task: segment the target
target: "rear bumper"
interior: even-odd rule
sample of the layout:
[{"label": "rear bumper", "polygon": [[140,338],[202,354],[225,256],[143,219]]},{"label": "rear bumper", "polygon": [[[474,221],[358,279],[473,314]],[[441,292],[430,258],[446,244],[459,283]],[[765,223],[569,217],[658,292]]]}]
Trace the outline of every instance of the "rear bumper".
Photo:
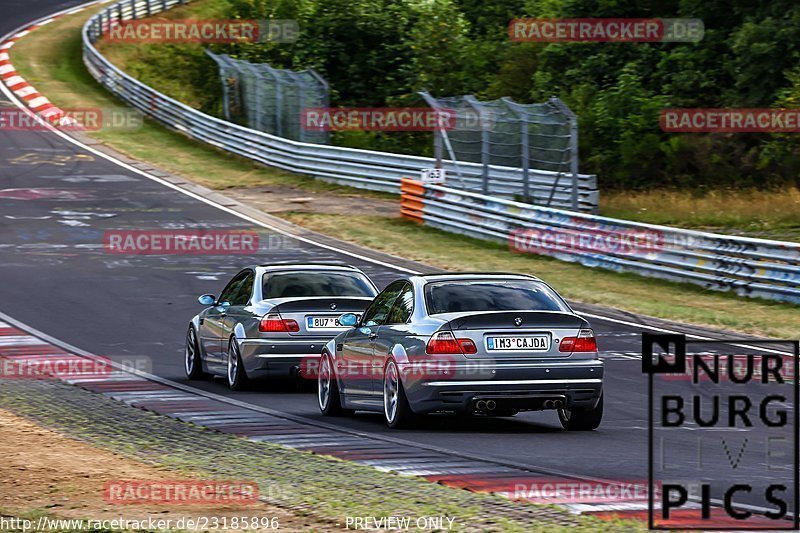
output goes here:
[{"label": "rear bumper", "polygon": [[427,413],[437,411],[474,412],[476,403],[480,400],[493,400],[497,410],[539,410],[556,408],[549,402],[558,399],[566,408],[594,406],[602,393],[603,379],[603,362],[599,360],[550,363],[495,363],[476,370],[473,364],[452,365],[447,372],[417,373],[411,364],[401,370],[404,386],[412,410],[418,413]]},{"label": "rear bumper", "polygon": [[299,370],[301,375],[310,379],[316,379],[316,371],[323,347],[331,339],[326,337],[302,337],[288,340],[256,339],[247,339],[240,342],[240,349],[243,361],[249,378],[256,379],[267,377],[284,377],[297,375]]}]

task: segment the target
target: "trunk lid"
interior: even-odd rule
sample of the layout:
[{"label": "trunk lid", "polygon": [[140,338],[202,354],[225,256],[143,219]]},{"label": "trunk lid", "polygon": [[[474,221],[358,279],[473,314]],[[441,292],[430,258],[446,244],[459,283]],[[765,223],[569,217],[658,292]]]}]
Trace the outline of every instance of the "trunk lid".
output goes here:
[{"label": "trunk lid", "polygon": [[324,336],[331,337],[350,328],[339,326],[337,320],[340,315],[351,312],[360,316],[373,299],[366,297],[304,297],[283,299],[272,301],[277,305],[270,311],[279,313],[284,320],[289,319],[294,320],[298,323],[299,331],[288,333],[292,336]]}]

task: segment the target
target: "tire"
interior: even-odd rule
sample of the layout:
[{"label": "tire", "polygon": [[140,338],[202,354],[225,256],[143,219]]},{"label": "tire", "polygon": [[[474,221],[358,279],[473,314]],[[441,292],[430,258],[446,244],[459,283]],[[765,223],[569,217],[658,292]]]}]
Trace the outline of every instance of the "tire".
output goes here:
[{"label": "tire", "polygon": [[226,377],[229,388],[234,391],[239,391],[246,390],[249,384],[247,376],[235,338],[231,338],[229,344]]},{"label": "tire", "polygon": [[207,376],[202,367],[202,359],[196,333],[193,326],[190,326],[187,332],[184,360],[184,366],[187,377],[191,380],[199,380],[203,379]]},{"label": "tire", "polygon": [[394,360],[390,359],[386,365],[384,372],[383,386],[384,408],[384,418],[387,426],[392,429],[405,428],[410,427],[414,421],[415,416],[409,405],[399,374],[397,366]]},{"label": "tire", "polygon": [[570,431],[589,431],[597,429],[602,421],[603,411],[604,396],[601,395],[596,405],[592,408],[566,409],[558,409],[558,416],[563,428]]},{"label": "tire", "polygon": [[323,416],[342,416],[352,414],[353,411],[342,407],[341,399],[336,378],[335,368],[328,353],[323,353],[320,363],[317,381],[317,391],[318,405]]}]

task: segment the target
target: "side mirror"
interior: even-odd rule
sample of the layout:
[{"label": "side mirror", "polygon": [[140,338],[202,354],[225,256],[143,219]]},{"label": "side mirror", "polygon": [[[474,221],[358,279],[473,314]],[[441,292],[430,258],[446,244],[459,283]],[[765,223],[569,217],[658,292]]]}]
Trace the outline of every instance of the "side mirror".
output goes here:
[{"label": "side mirror", "polygon": [[198,300],[199,303],[205,306],[213,306],[216,302],[216,298],[214,295],[210,294],[204,294],[199,297]]},{"label": "side mirror", "polygon": [[355,326],[358,322],[358,318],[356,314],[352,313],[346,313],[341,315],[338,319],[338,321],[342,326],[351,327]]}]

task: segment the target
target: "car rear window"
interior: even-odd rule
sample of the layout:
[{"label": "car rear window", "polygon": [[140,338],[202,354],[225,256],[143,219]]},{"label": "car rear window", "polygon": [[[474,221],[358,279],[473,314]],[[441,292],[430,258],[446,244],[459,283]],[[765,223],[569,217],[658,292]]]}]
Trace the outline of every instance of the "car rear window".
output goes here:
[{"label": "car rear window", "polygon": [[428,314],[437,314],[462,312],[538,310],[555,311],[569,311],[561,299],[552,289],[540,282],[524,280],[470,281],[457,281],[434,282],[427,284],[424,290]]},{"label": "car rear window", "polygon": [[262,295],[264,299],[298,297],[348,296],[367,297],[373,297],[376,293],[375,289],[364,275],[356,273],[342,272],[279,272],[264,274]]}]

